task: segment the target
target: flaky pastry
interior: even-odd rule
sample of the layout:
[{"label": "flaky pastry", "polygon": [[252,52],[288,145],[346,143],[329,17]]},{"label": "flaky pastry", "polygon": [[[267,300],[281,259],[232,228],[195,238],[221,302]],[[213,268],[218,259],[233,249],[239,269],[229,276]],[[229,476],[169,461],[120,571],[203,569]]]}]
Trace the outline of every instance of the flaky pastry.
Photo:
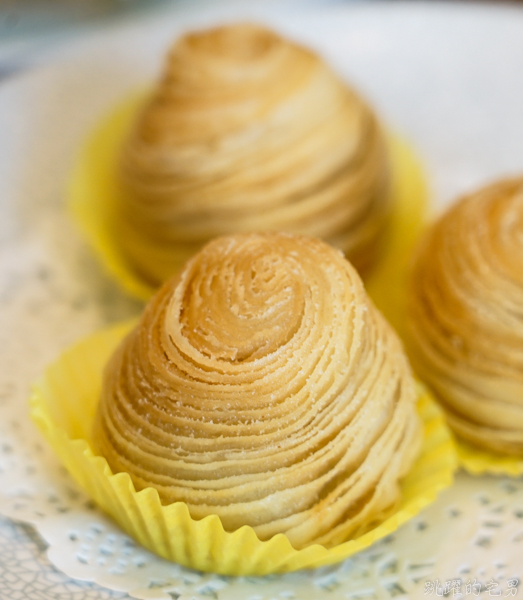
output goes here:
[{"label": "flaky pastry", "polygon": [[415,260],[409,293],[409,318],[411,357],[416,371],[433,389],[446,410],[449,423],[459,437],[473,444],[496,452],[519,455],[523,453],[523,179],[513,179],[498,182],[463,198],[432,227],[421,246]]},{"label": "flaky pastry", "polygon": [[127,336],[107,365],[93,436],[95,446],[115,472],[128,472],[137,488],[155,487],[163,503],[185,502],[193,519],[218,514],[227,532],[249,524],[263,541],[282,531],[297,549],[315,542],[329,547],[368,531],[395,510],[400,497],[399,480],[409,471],[419,449],[421,430],[415,407],[417,393],[409,366],[397,336],[366,295],[359,275],[339,252],[320,240],[291,234],[253,233],[220,238],[206,245],[177,276],[165,283],[150,301],[138,326]]},{"label": "flaky pastry", "polygon": [[368,268],[377,256],[380,237],[390,212],[390,187],[389,158],[384,135],[373,112],[352,89],[348,88],[315,53],[260,26],[239,24],[184,35],[169,52],[163,77],[148,99],[124,145],[120,160],[118,213],[115,231],[127,261],[146,282],[157,286],[182,267],[185,261],[213,237],[239,232],[267,230],[281,230],[317,236],[342,249],[359,270]]}]

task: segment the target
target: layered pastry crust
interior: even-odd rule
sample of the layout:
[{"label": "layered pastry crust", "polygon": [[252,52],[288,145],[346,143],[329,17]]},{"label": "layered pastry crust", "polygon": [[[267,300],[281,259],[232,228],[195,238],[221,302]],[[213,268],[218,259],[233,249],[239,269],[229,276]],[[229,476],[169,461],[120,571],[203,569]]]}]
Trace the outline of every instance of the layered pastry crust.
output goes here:
[{"label": "layered pastry crust", "polygon": [[415,370],[433,388],[446,410],[450,425],[461,438],[478,446],[497,452],[523,455],[523,178],[501,181],[462,199],[433,226],[420,248],[415,260],[409,293],[409,317],[411,356]]},{"label": "layered pastry crust", "polygon": [[127,471],[137,488],[156,487],[164,504],[185,501],[193,519],[217,514],[228,532],[249,524],[262,540],[283,532],[298,549],[315,542],[329,547],[368,531],[395,509],[400,497],[398,482],[409,470],[419,449],[421,427],[415,410],[416,388],[399,339],[367,297],[358,274],[340,253],[320,240],[293,235],[266,233],[229,236],[211,242],[153,296],[138,326],[125,339],[107,366],[93,437],[96,449],[106,458],[114,472]]},{"label": "layered pastry crust", "polygon": [[238,24],[185,35],[170,50],[163,76],[138,117],[122,151],[119,170],[119,196],[116,232],[124,254],[137,273],[152,285],[160,284],[183,266],[184,262],[213,237],[230,233],[266,230],[282,230],[321,237],[344,251],[358,269],[366,269],[376,259],[379,238],[390,211],[390,179],[388,154],[383,133],[373,111],[327,67],[315,53],[257,25]]}]

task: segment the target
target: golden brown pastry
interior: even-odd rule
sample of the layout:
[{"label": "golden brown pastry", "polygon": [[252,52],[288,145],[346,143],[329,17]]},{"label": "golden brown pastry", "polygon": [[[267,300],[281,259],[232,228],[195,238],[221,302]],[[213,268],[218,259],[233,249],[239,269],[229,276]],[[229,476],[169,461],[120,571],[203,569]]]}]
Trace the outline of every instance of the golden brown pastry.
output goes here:
[{"label": "golden brown pastry", "polygon": [[243,23],[185,35],[171,48],[162,78],[139,115],[121,154],[119,177],[120,194],[118,210],[117,235],[126,259],[142,278],[155,286],[180,269],[187,259],[213,237],[230,233],[266,230],[283,230],[321,237],[344,251],[358,269],[365,269],[375,260],[379,240],[389,212],[389,160],[383,133],[371,109],[329,69],[317,55],[267,29]]},{"label": "golden brown pastry", "polygon": [[400,497],[399,480],[408,472],[420,445],[420,425],[415,409],[417,393],[400,341],[367,296],[357,272],[339,252],[320,240],[287,234],[265,233],[222,237],[210,243],[187,264],[181,273],[164,285],[151,300],[138,326],[127,336],[107,366],[94,434],[95,445],[115,472],[128,472],[137,488],[155,487],[163,503],[185,501],[194,519],[217,513],[228,531],[250,524],[262,540],[283,531],[297,549],[314,542],[331,546],[369,530],[394,509]]},{"label": "golden brown pastry", "polygon": [[413,365],[418,374],[429,383],[445,407],[450,425],[460,437],[479,446],[502,453],[523,454],[523,179],[513,179],[496,183],[462,199],[433,226],[420,248],[413,269],[409,294],[409,315]]}]

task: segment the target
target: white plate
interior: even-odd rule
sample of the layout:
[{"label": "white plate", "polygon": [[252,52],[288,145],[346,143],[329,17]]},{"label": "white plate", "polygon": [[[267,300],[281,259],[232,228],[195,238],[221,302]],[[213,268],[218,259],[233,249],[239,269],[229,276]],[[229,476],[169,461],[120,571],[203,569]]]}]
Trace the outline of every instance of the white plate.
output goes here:
[{"label": "white plate", "polygon": [[[115,526],[86,508],[83,496],[70,500],[69,485],[49,452],[35,447],[39,437],[25,417],[28,385],[66,345],[97,328],[137,313],[140,306],[125,297],[103,273],[63,211],[63,199],[67,178],[83,136],[111,106],[130,91],[156,78],[167,46],[176,35],[188,27],[242,18],[259,19],[316,48],[337,70],[363,92],[390,126],[408,136],[424,160],[438,208],[462,192],[500,176],[523,172],[523,9],[515,5],[379,2],[341,4],[326,2],[196,4],[192,2],[179,3],[150,18],[100,29],[74,43],[62,46],[63,54],[53,64],[0,84],[0,479],[0,512],[33,523],[49,542],[51,560],[71,576],[129,592],[138,597],[201,597],[204,592],[222,600],[257,598],[317,599],[423,597],[425,581],[460,579],[496,580],[504,598],[508,579],[523,576],[521,563],[523,482],[460,476],[456,485],[441,500],[390,540],[334,569],[270,579],[239,580],[205,579],[147,556],[147,567],[130,569],[130,555],[140,563],[140,550],[126,551],[125,538],[115,538],[120,546],[102,566],[100,550]],[[112,598],[108,591],[85,584],[70,588],[67,577],[54,573],[31,539],[7,521],[0,521],[0,599]],[[16,541],[16,557],[5,549]],[[95,521],[105,527],[103,533],[92,527]]]}]

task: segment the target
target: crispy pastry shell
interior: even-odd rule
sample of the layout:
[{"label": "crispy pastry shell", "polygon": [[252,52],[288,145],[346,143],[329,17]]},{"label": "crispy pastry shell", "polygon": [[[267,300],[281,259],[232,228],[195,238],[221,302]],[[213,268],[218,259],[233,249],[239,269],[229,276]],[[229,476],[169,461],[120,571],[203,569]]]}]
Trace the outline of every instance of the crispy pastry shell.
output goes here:
[{"label": "crispy pastry shell", "polygon": [[[498,182],[463,198],[442,217],[429,231],[418,251],[412,272],[408,303],[411,356],[416,372],[430,385],[445,408],[449,423],[460,438],[469,444],[489,451],[523,458],[523,179],[511,179]],[[469,456],[471,448],[467,447],[464,456]]]},{"label": "crispy pastry shell", "polygon": [[247,234],[221,238],[207,245],[178,275],[163,286],[148,305],[139,324],[122,343],[107,367],[94,433],[95,445],[114,471],[128,472],[137,488],[155,487],[163,503],[185,502],[193,519],[217,514],[227,532],[249,524],[262,541],[283,532],[297,549],[316,543],[329,547],[365,533],[395,510],[400,499],[399,481],[411,467],[420,446],[421,427],[415,410],[416,388],[398,337],[369,300],[357,273],[339,252],[319,240],[286,234]]},{"label": "crispy pastry shell", "polygon": [[156,287],[181,268],[185,262],[211,238],[231,233],[266,230],[281,230],[317,236],[342,249],[360,271],[374,263],[379,249],[379,239],[390,211],[390,163],[383,132],[373,112],[352,89],[348,88],[315,53],[262,27],[248,24],[236,24],[188,34],[179,39],[168,54],[163,77],[140,111],[120,154],[117,220],[118,241],[127,261],[144,280]]}]

